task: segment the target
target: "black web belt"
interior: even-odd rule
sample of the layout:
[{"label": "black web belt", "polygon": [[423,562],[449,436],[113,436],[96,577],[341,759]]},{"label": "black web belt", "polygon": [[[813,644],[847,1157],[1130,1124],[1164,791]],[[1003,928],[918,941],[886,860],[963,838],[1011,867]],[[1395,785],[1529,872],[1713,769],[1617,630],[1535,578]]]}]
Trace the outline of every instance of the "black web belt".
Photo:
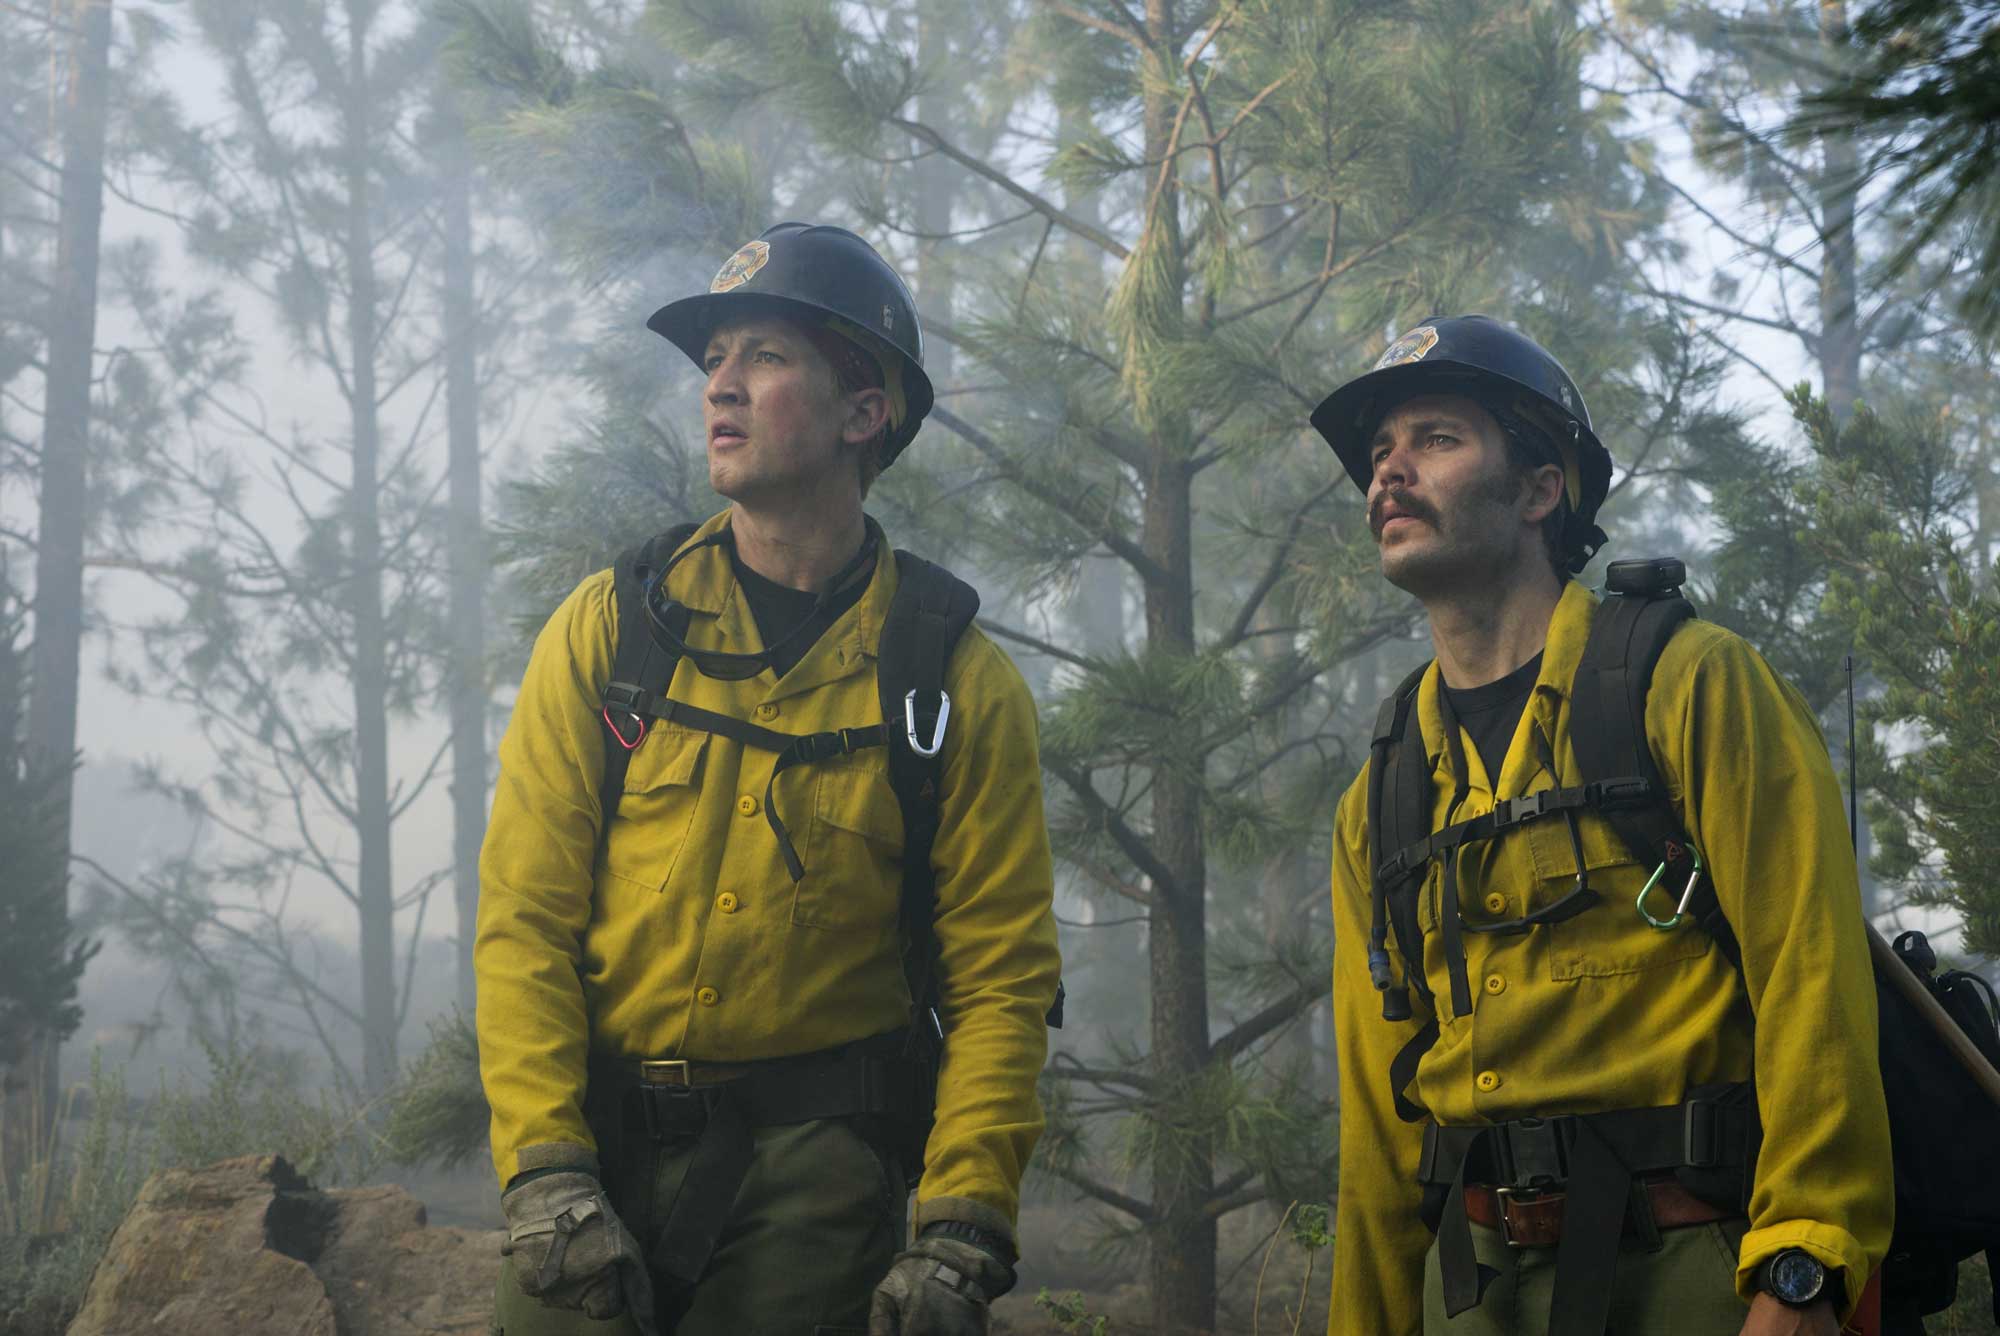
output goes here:
[{"label": "black web belt", "polygon": [[1628,1224],[1649,1249],[1661,1246],[1639,1176],[1672,1170],[1695,1195],[1737,1210],[1746,1202],[1760,1131],[1748,1084],[1701,1088],[1680,1105],[1520,1120],[1484,1126],[1426,1126],[1418,1178],[1425,1188],[1426,1217],[1434,1222],[1445,1311],[1451,1318],[1478,1306],[1497,1270],[1477,1262],[1463,1196],[1468,1183],[1491,1185],[1507,1191],[1565,1192],[1562,1234],[1557,1246],[1549,1336],[1604,1336],[1612,1298],[1615,1267]]},{"label": "black web belt", "polygon": [[603,693],[604,708],[639,717],[667,720],[777,754],[764,797],[764,811],[792,880],[797,883],[804,877],[804,867],[773,800],[776,776],[795,765],[815,763],[868,748],[887,745],[887,730],[883,723],[804,735],[782,733],[648,691],[627,682],[610,682]]},{"label": "black web belt", "polygon": [[[908,1034],[897,1032],[812,1054],[741,1065],[742,1075],[710,1084],[674,1083],[674,1069],[697,1079],[704,1064],[672,1061],[592,1063],[588,1104],[616,1119],[621,1133],[641,1134],[652,1146],[693,1139],[695,1147],[686,1172],[648,1253],[651,1266],[681,1288],[693,1287],[704,1273],[753,1158],[755,1129],[834,1118],[861,1117],[902,1120],[916,1116],[928,1069],[907,1055]],[[642,1211],[650,1213],[650,1181],[638,1189],[647,1196]],[[643,1079],[642,1067],[664,1079]]]}]

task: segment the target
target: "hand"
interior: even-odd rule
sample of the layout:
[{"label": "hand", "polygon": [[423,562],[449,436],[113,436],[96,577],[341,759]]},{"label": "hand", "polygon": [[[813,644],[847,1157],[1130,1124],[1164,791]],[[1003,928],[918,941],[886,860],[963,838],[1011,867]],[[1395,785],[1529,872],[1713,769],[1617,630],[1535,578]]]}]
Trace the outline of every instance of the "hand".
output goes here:
[{"label": "hand", "polygon": [[1769,1294],[1759,1293],[1753,1300],[1748,1318],[1741,1329],[1741,1336],[1839,1336],[1840,1326],[1838,1316],[1831,1302],[1823,1300],[1801,1308],[1788,1307]]},{"label": "hand", "polygon": [[515,1273],[523,1291],[548,1306],[581,1311],[593,1319],[607,1319],[628,1311],[644,1336],[655,1333],[651,1283],[635,1238],[617,1217],[598,1179],[585,1172],[564,1171],[536,1177],[503,1193],[501,1204],[510,1228],[501,1254],[515,1258]]},{"label": "hand", "polygon": [[975,1244],[952,1237],[926,1236],[900,1254],[875,1292],[870,1314],[869,1336],[988,1336],[990,1301],[1012,1288],[1015,1278],[1013,1268]]}]

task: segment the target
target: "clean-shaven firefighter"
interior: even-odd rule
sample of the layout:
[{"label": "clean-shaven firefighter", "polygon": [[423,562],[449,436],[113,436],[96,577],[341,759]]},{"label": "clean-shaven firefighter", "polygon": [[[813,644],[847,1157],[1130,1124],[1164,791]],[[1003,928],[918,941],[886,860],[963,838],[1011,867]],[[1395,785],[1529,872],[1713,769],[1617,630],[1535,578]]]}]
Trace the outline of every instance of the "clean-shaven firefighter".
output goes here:
[{"label": "clean-shaven firefighter", "polygon": [[[1035,1091],[1059,970],[1032,698],[1010,660],[970,622],[977,595],[941,569],[894,551],[862,502],[877,473],[908,445],[932,404],[914,302],[894,270],[859,237],[836,227],[781,223],[733,254],[706,292],[662,307],[648,323],[702,368],[709,479],[729,509],[643,545],[576,587],[539,634],[500,753],[475,945],[481,1064],[508,1233],[497,1320],[505,1336],[635,1332],[706,1336],[974,1336],[987,1330],[987,1303],[1013,1285],[1019,1180],[1043,1124]],[[904,1220],[914,1178],[915,1239]]]}]

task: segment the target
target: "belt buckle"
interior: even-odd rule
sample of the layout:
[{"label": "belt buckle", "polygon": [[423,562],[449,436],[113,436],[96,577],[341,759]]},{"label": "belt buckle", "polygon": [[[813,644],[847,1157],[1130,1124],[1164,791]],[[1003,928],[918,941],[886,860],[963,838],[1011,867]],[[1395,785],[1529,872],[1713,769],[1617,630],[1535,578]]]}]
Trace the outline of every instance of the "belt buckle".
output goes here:
[{"label": "belt buckle", "polygon": [[691,1061],[683,1059],[667,1060],[642,1060],[639,1064],[641,1082],[647,1085],[692,1088]]},{"label": "belt buckle", "polygon": [[1500,1229],[1506,1246],[1513,1250],[1529,1246],[1515,1238],[1511,1217],[1508,1208],[1511,1200],[1524,1194],[1539,1195],[1538,1191],[1533,1189],[1518,1189],[1513,1187],[1496,1185],[1493,1190],[1496,1197]]}]

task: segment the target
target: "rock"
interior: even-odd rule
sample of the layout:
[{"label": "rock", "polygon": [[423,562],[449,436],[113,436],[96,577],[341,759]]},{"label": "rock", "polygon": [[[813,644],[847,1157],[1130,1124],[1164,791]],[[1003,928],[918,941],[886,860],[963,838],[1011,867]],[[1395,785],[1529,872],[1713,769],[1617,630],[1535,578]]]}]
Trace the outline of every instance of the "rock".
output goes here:
[{"label": "rock", "polygon": [[424,1206],[398,1186],[318,1191],[279,1156],[250,1156],[157,1175],[148,1182],[99,1263],[68,1336],[486,1336],[499,1266],[500,1232],[427,1227]]}]

